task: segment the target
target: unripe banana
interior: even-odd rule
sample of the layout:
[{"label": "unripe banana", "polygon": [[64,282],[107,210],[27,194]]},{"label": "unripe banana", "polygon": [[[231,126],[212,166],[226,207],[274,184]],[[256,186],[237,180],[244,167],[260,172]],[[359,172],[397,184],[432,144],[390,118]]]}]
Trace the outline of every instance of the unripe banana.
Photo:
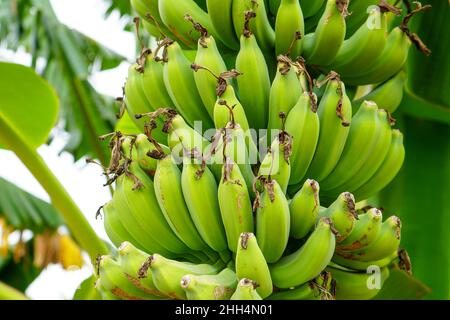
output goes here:
[{"label": "unripe banana", "polygon": [[357,216],[355,209],[355,200],[353,195],[348,192],[344,192],[338,196],[338,197],[328,208],[318,214],[321,217],[326,217],[332,220],[333,226],[337,231],[338,233],[336,236],[336,242],[339,243],[346,239],[352,231],[356,222]]},{"label": "unripe banana", "polygon": [[129,280],[131,282],[138,288],[147,293],[157,296],[163,296],[156,288],[153,282],[151,275],[145,278],[141,279],[138,278],[138,274],[139,270],[144,262],[148,259],[149,255],[135,247],[129,242],[123,242],[118,249],[119,256],[118,261],[120,265],[122,271]]},{"label": "unripe banana", "polygon": [[158,0],[159,8],[159,12],[162,20],[167,27],[182,43],[191,48],[194,48],[200,36],[199,34],[193,31],[192,24],[184,18],[187,13],[198,23],[215,35],[215,31],[212,25],[210,18],[207,13],[200,8],[193,0]]},{"label": "unripe banana", "polygon": [[203,128],[212,128],[213,124],[211,119],[207,113],[197,89],[191,64],[184,54],[179,44],[175,42],[167,46],[167,54],[168,62],[164,64],[164,82],[171,98],[177,108],[189,124],[194,127],[194,121],[202,121]]},{"label": "unripe banana", "polygon": [[259,169],[258,176],[267,178],[271,178],[277,181],[281,188],[284,193],[286,193],[290,178],[291,170],[290,162],[289,158],[291,154],[291,148],[292,140],[288,133],[282,130],[275,139],[272,144],[268,152],[262,161]]},{"label": "unripe banana", "polygon": [[206,243],[217,252],[225,251],[228,247],[224,228],[222,222],[217,192],[217,184],[214,177],[208,167],[204,167],[189,160],[185,160],[183,164],[183,169],[181,177],[181,181],[182,189],[185,201],[191,215],[193,221],[198,231]]},{"label": "unripe banana", "polygon": [[367,20],[368,10],[372,7],[380,3],[380,0],[359,0],[357,1],[350,1],[348,8],[348,10],[351,14],[346,18],[347,30],[346,34],[346,38],[348,38],[354,34],[361,26]]},{"label": "unripe banana", "polygon": [[398,257],[397,250],[390,255],[382,259],[373,261],[362,261],[347,259],[341,256],[337,255],[333,256],[333,263],[336,264],[329,263],[333,268],[337,268],[346,269],[345,271],[357,270],[366,272],[369,269],[375,267],[383,268],[392,265]]},{"label": "unripe banana", "polygon": [[[240,286],[243,279],[251,279],[257,285],[255,288],[258,294],[262,298],[266,298],[272,293],[273,287],[269,269],[267,263],[261,250],[258,245],[255,235],[251,233],[244,233],[240,235],[237,253],[236,254],[235,264],[236,274],[239,280],[241,278]],[[251,292],[253,290],[247,289],[248,290]],[[248,282],[246,286],[249,286]]]},{"label": "unripe banana", "polygon": [[258,286],[258,284],[250,279],[244,278],[239,281],[239,282],[235,291],[231,297],[230,300],[262,300],[262,298],[261,298],[256,290]]},{"label": "unripe banana", "polygon": [[154,109],[156,109],[164,107],[169,108],[174,108],[175,106],[171,99],[166,86],[164,82],[164,66],[163,62],[156,59],[153,54],[147,56],[144,68],[142,79],[142,84],[144,93],[148,101]]},{"label": "unripe banana", "polygon": [[369,101],[365,101],[353,118],[348,137],[343,151],[339,161],[333,171],[321,183],[322,190],[331,190],[340,185],[348,181],[365,163],[371,155],[372,146],[376,143],[378,133],[376,129],[378,125],[378,108],[376,104]]},{"label": "unripe banana", "polygon": [[225,229],[229,250],[236,253],[239,236],[244,232],[253,232],[254,226],[252,206],[247,186],[244,178],[240,171],[239,167],[228,157],[226,162],[223,166],[222,173],[222,177],[218,189],[218,199],[223,225]]},{"label": "unripe banana", "polygon": [[357,260],[362,261],[373,261],[380,260],[389,256],[398,249],[400,243],[401,227],[401,222],[399,218],[395,216],[391,216],[383,223],[381,229],[377,238],[368,246],[364,248],[347,253],[341,253],[341,256],[347,259]]},{"label": "unripe banana", "polygon": [[[131,118],[138,128],[143,128],[144,120],[138,120],[135,116],[138,114],[148,113],[154,111],[153,107],[147,99],[144,91],[143,84],[143,76],[137,69],[140,67],[136,64],[134,64],[128,68],[128,77],[125,86],[124,90],[125,96],[124,100],[127,111]],[[162,128],[161,121],[158,124],[158,129],[154,133],[156,139],[163,142],[164,136],[161,130]]]},{"label": "unripe banana", "polygon": [[300,97],[297,103],[289,113],[286,120],[285,131],[289,133],[292,137],[292,152],[291,159],[291,173],[290,184],[297,184],[301,182],[305,175],[314,155],[318,141],[320,128],[319,119],[316,110],[317,99],[315,95],[305,92]]},{"label": "unripe banana", "polygon": [[208,71],[204,70],[196,70],[193,66],[195,83],[202,101],[211,119],[214,119],[214,108],[217,98],[216,90],[217,84],[217,80],[213,75],[219,76],[220,75],[227,70],[227,68],[218,49],[215,41],[212,36],[207,35],[201,37],[198,42],[197,54],[195,60],[195,64],[204,68],[207,68]]},{"label": "unripe banana", "polygon": [[95,288],[99,293],[102,298],[102,300],[120,300],[120,298],[114,295],[103,287],[99,278],[95,282],[94,286]]},{"label": "unripe banana", "polygon": [[187,274],[200,275],[208,275],[217,274],[224,266],[223,262],[220,261],[213,265],[205,264],[195,264],[168,259],[158,254],[152,254],[142,266],[139,272],[139,278],[146,278],[149,272],[151,272],[153,281],[156,287],[160,292],[173,299],[180,299],[184,300],[187,298],[185,292],[180,284],[182,277]]},{"label": "unripe banana", "polygon": [[320,274],[331,260],[335,247],[335,236],[332,230],[331,224],[331,220],[327,218],[320,219],[316,228],[302,247],[292,254],[282,258],[270,267],[271,274],[274,285],[280,288],[288,288],[298,286],[312,280]]},{"label": "unripe banana", "polygon": [[277,55],[283,54],[284,55],[288,55],[294,59],[300,56],[302,52],[302,42],[301,38],[305,33],[303,14],[302,9],[298,0],[281,0],[281,2],[277,12],[275,26],[275,50]]},{"label": "unripe banana", "polygon": [[[273,49],[275,42],[275,33],[269,22],[264,0],[233,0],[232,10],[233,20],[236,35],[240,38],[246,26],[246,13],[251,9],[255,14],[255,19],[251,20],[249,26],[248,30],[255,34],[258,44],[262,51],[269,52]],[[241,49],[242,47],[242,37],[241,39]],[[238,66],[238,70],[241,71],[239,68]]]},{"label": "unripe banana", "polygon": [[383,51],[373,63],[368,66],[368,68],[363,68],[361,72],[351,73],[345,77],[345,82],[350,85],[361,85],[377,83],[385,81],[400,71],[403,67],[407,59],[409,50],[411,43],[409,39],[399,27],[392,30],[387,39],[387,42]]},{"label": "unripe banana", "polygon": [[[164,34],[166,36],[175,39],[175,37],[163,23],[159,11],[159,2],[161,1],[155,0],[131,0],[131,5],[137,12],[142,19],[144,19],[142,22],[146,30],[150,26],[153,31],[151,34],[156,37],[161,36],[160,29]],[[150,15],[151,17],[147,16]]]},{"label": "unripe banana", "polygon": [[234,30],[232,12],[232,6],[233,0],[207,0],[206,2],[207,4],[208,14],[215,29],[218,35],[219,33],[224,44],[231,49],[235,50],[239,50],[239,42]]},{"label": "unripe banana", "polygon": [[300,81],[297,75],[296,70],[285,56],[279,56],[276,76],[271,86],[269,101],[269,116],[267,129],[271,130],[276,129],[282,129],[283,122],[280,118],[280,113],[282,112],[287,115],[297,102],[302,92]]},{"label": "unripe banana", "polygon": [[326,65],[330,64],[334,60],[344,41],[346,31],[345,16],[346,13],[347,1],[327,0],[326,8],[318,23],[314,33],[307,34],[303,42],[304,57],[309,64]]},{"label": "unripe banana", "polygon": [[[378,124],[376,130],[378,133],[377,139],[371,150],[371,156],[368,157],[364,165],[345,183],[335,188],[335,191],[340,190],[355,190],[368,181],[376,172],[386,157],[391,143],[392,135],[391,122],[390,115],[384,110],[378,110]],[[331,194],[334,191],[330,191]]]},{"label": "unripe banana", "polygon": [[[342,270],[331,268],[326,269],[331,273],[333,278],[336,282],[336,300],[369,300],[376,296],[380,290],[384,282],[389,276],[389,268],[382,268],[379,277],[379,284],[376,279],[377,275],[364,273],[348,272]],[[380,287],[376,286],[380,284]]]},{"label": "unripe banana", "polygon": [[168,134],[167,138],[168,140],[168,145],[170,148],[174,157],[177,155],[181,157],[182,156],[190,152],[195,149],[200,155],[210,143],[203,137],[201,133],[189,126],[180,115],[174,115],[169,118],[165,123],[165,130]]},{"label": "unripe banana", "polygon": [[340,81],[339,77],[336,74],[336,78],[330,79],[327,85],[318,107],[318,112],[320,124],[320,130],[318,144],[312,161],[307,173],[307,176],[315,179],[320,182],[326,178],[332,171],[338,163],[344,148],[350,129],[350,123],[352,116],[352,106],[350,100],[347,96],[344,83]]},{"label": "unripe banana", "polygon": [[[138,134],[135,139],[134,144],[134,148],[135,152],[132,157],[133,160],[138,163],[142,170],[144,170],[149,176],[153,177],[155,173],[157,166],[157,160],[152,158],[147,155],[151,152],[156,150],[155,146],[150,142],[145,134]],[[160,145],[165,153],[169,153],[170,149],[164,145]]]},{"label": "unripe banana", "polygon": [[117,297],[124,300],[157,300],[162,298],[145,292],[133,285],[122,271],[120,265],[109,256],[101,256],[98,267],[100,282],[102,287]]},{"label": "unripe banana", "polygon": [[348,236],[348,237],[338,244],[336,248],[337,253],[351,251],[360,249],[369,246],[378,236],[381,228],[382,222],[382,213],[379,209],[373,208],[366,213],[359,215],[357,220],[352,231]]},{"label": "unripe banana", "polygon": [[383,51],[387,41],[387,27],[386,16],[378,6],[370,10],[366,23],[364,23],[353,36],[344,41],[336,57],[332,63],[331,68],[340,74],[344,79],[348,75],[352,75],[355,70],[366,69],[368,65],[373,64]]},{"label": "unripe banana", "polygon": [[272,263],[278,261],[286,248],[289,237],[290,223],[290,219],[289,206],[285,195],[276,180],[266,180],[262,180],[263,193],[257,199],[255,205],[257,207],[256,218],[256,232],[257,240],[267,262]]},{"label": "unripe banana", "polygon": [[253,115],[248,119],[251,127],[255,129],[262,129],[267,127],[267,117],[270,92],[270,80],[268,68],[263,54],[258,46],[255,36],[250,32],[244,32],[240,38],[240,50],[236,59],[236,69],[243,74],[237,78],[240,100],[247,115]]},{"label": "unripe banana", "polygon": [[195,250],[206,251],[207,246],[199,234],[192,220],[183,196],[181,181],[181,173],[172,156],[168,155],[159,160],[154,178],[154,187],[157,200],[167,222],[173,231],[190,249]]},{"label": "unripe banana", "polygon": [[308,179],[305,182],[302,187],[293,198],[289,205],[291,221],[290,236],[296,239],[302,239],[312,230],[317,220],[320,208],[319,195],[319,185],[316,181]]},{"label": "unripe banana", "polygon": [[392,139],[390,148],[386,157],[377,172],[362,186],[357,190],[354,193],[358,198],[365,199],[377,193],[389,184],[397,174],[401,168],[405,157],[405,149],[403,143],[403,134],[398,130],[392,130]]},{"label": "unripe banana", "polygon": [[182,277],[181,282],[181,287],[185,290],[187,299],[190,300],[229,300],[234,292],[237,285],[237,280],[236,275],[233,270],[226,268],[216,275],[193,275],[189,274]]},{"label": "unripe banana", "polygon": [[373,101],[378,105],[380,109],[384,109],[391,113],[395,112],[400,105],[403,98],[404,87],[406,80],[406,74],[404,71],[400,71],[397,75],[394,76],[390,79],[376,87],[369,93],[361,98],[358,99],[352,102],[355,106],[359,106],[364,100]]},{"label": "unripe banana", "polygon": [[221,96],[217,98],[216,102],[214,106],[214,123],[216,128],[219,129],[225,128],[226,126],[233,119],[230,119],[230,111],[227,107],[232,107],[234,122],[240,126],[244,132],[248,132],[249,128],[249,124],[243,106],[237,98],[233,86],[228,84],[225,90]]},{"label": "unripe banana", "polygon": [[332,279],[331,278],[331,274],[328,272],[322,272],[317,278],[295,288],[286,289],[275,293],[269,297],[269,300],[330,300],[334,298],[330,292]]}]

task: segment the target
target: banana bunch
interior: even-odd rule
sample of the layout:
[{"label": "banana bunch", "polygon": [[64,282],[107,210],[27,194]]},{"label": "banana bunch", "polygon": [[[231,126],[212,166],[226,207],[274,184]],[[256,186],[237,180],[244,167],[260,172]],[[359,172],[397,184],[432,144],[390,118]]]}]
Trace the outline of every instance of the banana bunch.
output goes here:
[{"label": "banana bunch", "polygon": [[409,268],[410,262],[400,249],[401,220],[393,215],[383,221],[381,210],[361,206],[355,199],[367,199],[381,190],[398,174],[404,160],[403,136],[391,115],[399,106],[406,77],[404,67],[411,42],[424,52],[425,46],[407,27],[412,15],[429,8],[416,3],[399,19],[402,10],[393,5],[398,1],[294,0],[131,0],[142,26],[157,39],[151,50],[141,43],[141,53],[130,69],[123,93],[121,113],[126,111],[143,132],[130,135],[115,132],[104,136],[112,150],[111,161],[105,172],[108,185],[114,185],[113,198],[103,207],[105,231],[119,252],[98,259],[96,287],[105,299],[257,300],[266,299],[371,299],[378,293],[392,268]]},{"label": "banana bunch", "polygon": [[[381,284],[387,277],[385,270],[395,265],[400,239],[400,219],[394,216],[382,221],[381,211],[374,208],[357,210],[354,195],[344,191],[327,207],[320,206],[320,187],[317,181],[308,178],[292,198],[287,193],[291,162],[291,136],[283,129],[275,139],[258,170],[248,166],[248,158],[239,159],[248,149],[245,137],[230,108],[230,120],[224,128],[217,130],[211,142],[207,142],[172,109],[161,109],[141,117],[151,119],[143,125],[145,134],[127,136],[117,133],[111,134],[112,161],[108,169],[110,183],[116,183],[112,200],[103,207],[105,229],[112,242],[118,247],[118,254],[99,258],[96,287],[105,299],[187,299],[191,300],[268,299],[323,299],[346,298],[347,291],[360,298],[369,297],[368,289],[360,284],[361,294],[346,287],[367,279],[363,271],[375,265],[383,270]],[[161,145],[152,135],[157,128],[155,117],[162,119],[168,146]],[[245,175],[252,173],[255,169],[252,184],[248,185]],[[212,158],[223,159],[222,164],[210,162]],[[357,274],[355,280],[347,281],[353,274]],[[334,272],[340,272],[338,278],[334,279]],[[345,282],[340,290],[339,282]]]}]

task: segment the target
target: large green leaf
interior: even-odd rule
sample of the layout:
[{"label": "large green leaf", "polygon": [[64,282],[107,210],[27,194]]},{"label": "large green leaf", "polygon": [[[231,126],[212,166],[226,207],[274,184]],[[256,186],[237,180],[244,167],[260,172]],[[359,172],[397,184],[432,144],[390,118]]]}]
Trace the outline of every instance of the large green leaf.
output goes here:
[{"label": "large green leaf", "polygon": [[390,270],[390,276],[383,285],[383,287],[374,299],[377,300],[416,300],[421,299],[431,292],[431,290],[416,279],[408,274],[404,271],[396,269]]},{"label": "large green leaf", "polygon": [[58,100],[56,94],[51,86],[31,69],[17,64],[0,62],[0,117],[21,134],[31,147],[37,147],[46,142],[49,133],[56,122],[58,110]]},{"label": "large green leaf", "polygon": [[450,47],[450,37],[448,33],[450,29],[450,2],[442,0],[422,0],[422,4],[432,4],[432,9],[428,12],[422,13],[412,18],[411,25],[411,29],[419,35],[422,40],[432,52],[431,56],[426,56],[414,47],[411,48],[408,60],[408,75],[407,92],[409,95],[408,99],[403,105],[403,111],[419,117],[426,118],[450,124],[450,61],[449,57]]},{"label": "large green leaf", "polygon": [[34,232],[39,233],[47,229],[55,229],[61,225],[62,221],[58,213],[53,206],[21,189],[10,182],[0,177],[0,217],[3,216],[9,224],[13,226],[15,230],[22,230],[26,229]]}]

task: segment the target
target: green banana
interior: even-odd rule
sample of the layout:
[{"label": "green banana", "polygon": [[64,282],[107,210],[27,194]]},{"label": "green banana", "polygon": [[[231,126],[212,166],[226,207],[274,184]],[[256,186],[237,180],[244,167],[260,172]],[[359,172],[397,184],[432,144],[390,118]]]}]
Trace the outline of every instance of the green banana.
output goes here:
[{"label": "green banana", "polygon": [[[123,198],[121,200],[127,203],[137,222],[141,227],[144,233],[150,235],[154,242],[159,244],[170,252],[178,254],[189,252],[190,250],[173,232],[166,220],[158,204],[153,183],[151,179],[133,162],[129,168],[130,174],[134,175],[134,179],[124,175],[118,178],[116,182],[118,191],[122,194]],[[151,252],[163,252],[154,250],[145,250]],[[126,212],[120,214],[125,216]],[[135,182],[137,178],[139,181]]]},{"label": "green banana", "polygon": [[405,155],[405,149],[403,143],[403,134],[398,130],[392,130],[392,140],[387,154],[383,162],[377,172],[363,185],[357,189],[354,193],[358,198],[365,199],[381,190],[391,182],[400,170],[404,161]]},{"label": "green banana", "polygon": [[[147,113],[154,111],[153,107],[147,99],[145,93],[143,85],[143,75],[137,69],[140,67],[136,64],[134,64],[128,68],[128,77],[124,89],[125,99],[124,97],[125,104],[127,111],[131,118],[138,128],[142,128],[145,122],[141,119],[136,118],[136,115]],[[158,128],[154,133],[156,139],[160,141],[164,140],[164,135],[162,131],[161,132],[162,126],[160,121]]]},{"label": "green banana", "polygon": [[349,3],[348,10],[351,14],[346,18],[347,29],[346,36],[347,38],[353,35],[361,26],[367,20],[368,10],[372,7],[380,3],[380,0],[359,0],[355,1],[350,1]]},{"label": "green banana", "polygon": [[388,256],[379,260],[366,262],[362,261],[347,259],[341,256],[337,255],[333,256],[333,262],[339,265],[332,265],[330,262],[330,266],[337,268],[340,267],[341,269],[345,268],[349,268],[347,271],[353,270],[366,271],[372,267],[375,266],[382,268],[392,265],[398,257],[397,250],[395,252]]},{"label": "green banana", "polygon": [[220,209],[218,201],[217,188],[217,184],[213,175],[208,167],[193,163],[189,159],[184,161],[181,177],[181,184],[184,198],[192,219],[199,233],[207,244],[217,252],[224,251],[228,249],[226,236],[221,217]]},{"label": "green banana", "polygon": [[196,86],[193,72],[191,68],[191,64],[184,54],[179,44],[175,42],[166,47],[168,62],[164,64],[164,82],[168,90],[170,96],[177,108],[189,124],[194,127],[194,121],[202,121],[202,126],[205,128],[212,128],[213,124],[211,119],[208,115],[199,94]]},{"label": "green banana", "polygon": [[194,131],[194,129],[190,127],[180,115],[176,114],[174,115],[170,115],[168,120],[164,123],[165,131],[168,133],[167,140],[173,156],[182,156],[187,153],[191,152],[194,148],[198,153],[202,154],[203,152],[209,144],[208,140],[206,140],[198,130],[196,127]]},{"label": "green banana", "polygon": [[[257,239],[253,233],[241,233],[239,240],[238,249],[236,254],[235,263],[236,275],[241,282],[245,279],[251,279],[256,285],[255,289],[257,293],[261,298],[265,298],[272,294],[273,287],[270,272],[266,261],[262,252],[258,245]],[[248,282],[244,287],[249,287]],[[245,289],[248,293],[249,288]]]},{"label": "green banana", "polygon": [[346,239],[351,233],[354,228],[357,217],[355,209],[355,200],[353,195],[348,192],[344,192],[338,196],[338,197],[328,208],[324,210],[319,213],[319,217],[326,217],[332,220],[333,226],[337,231],[338,233],[336,236],[336,242],[339,243]]},{"label": "green banana", "polygon": [[349,85],[363,85],[383,82],[390,78],[401,70],[405,64],[407,59],[409,50],[411,43],[406,34],[398,27],[391,31],[387,38],[387,42],[382,53],[380,53],[376,59],[367,68],[363,68],[359,74],[351,73],[345,77],[345,82]]},{"label": "green banana", "polygon": [[275,50],[277,55],[281,54],[290,56],[294,59],[300,56],[302,52],[302,37],[305,33],[303,14],[302,9],[298,0],[281,0],[281,2],[277,12],[275,26]]},{"label": "green banana", "polygon": [[326,268],[331,273],[333,278],[336,282],[336,300],[369,300],[376,296],[380,290],[384,282],[389,276],[389,268],[382,268],[379,277],[379,282],[376,280],[377,276],[370,273],[363,273],[349,272],[333,268]]},{"label": "green banana", "polygon": [[[195,64],[191,66],[194,70],[194,78],[197,89],[203,103],[211,119],[214,119],[214,108],[217,98],[216,88],[217,86],[217,81],[216,77],[227,71],[227,68],[218,49],[214,38],[206,33],[206,34],[199,39],[198,44],[197,54],[195,58]],[[196,65],[200,66],[201,70],[196,70]],[[201,69],[206,67],[207,71]]]},{"label": "green banana", "polygon": [[[156,149],[154,145],[150,142],[145,134],[138,134],[135,139],[134,146],[136,151],[135,155],[131,158],[138,163],[142,170],[144,170],[149,176],[153,177],[155,173],[157,166],[157,160],[152,158],[147,155]],[[162,149],[163,149],[164,153],[168,153],[171,151],[167,146],[159,144]]]},{"label": "green banana", "polygon": [[199,234],[193,222],[183,196],[181,180],[181,173],[173,158],[169,155],[161,155],[162,157],[158,162],[157,168],[154,178],[154,185],[156,198],[167,222],[175,234],[192,250],[206,251],[207,246]]},{"label": "green banana", "polygon": [[163,22],[171,32],[171,33],[175,35],[179,41],[188,47],[194,48],[200,36],[195,32],[193,32],[192,24],[184,18],[186,14],[190,15],[194,20],[215,35],[215,30],[207,13],[200,8],[193,0],[158,0],[158,7],[161,18]]},{"label": "green banana", "polygon": [[373,208],[366,213],[359,215],[357,220],[352,231],[348,236],[348,237],[338,244],[336,248],[336,253],[351,251],[360,249],[366,247],[372,243],[376,238],[379,234],[381,228],[382,220],[382,213],[379,209]]},{"label": "green banana", "polygon": [[320,188],[318,182],[309,179],[305,181],[302,187],[293,198],[289,205],[291,221],[290,236],[296,239],[302,239],[312,230],[317,220],[320,208],[319,193]]},{"label": "green banana", "polygon": [[258,46],[255,36],[247,30],[240,38],[240,49],[236,58],[236,67],[242,75],[237,78],[240,100],[247,115],[252,115],[252,117],[248,118],[250,126],[255,130],[262,129],[267,127],[267,117],[270,93],[270,80],[268,68],[263,54]]},{"label": "green banana", "polygon": [[165,25],[162,20],[159,11],[159,0],[131,0],[131,4],[138,14],[142,19],[143,26],[148,30],[147,28],[151,28],[152,32],[150,33],[157,38],[162,35],[168,37],[175,39],[174,35],[169,30]]},{"label": "green banana", "polygon": [[174,108],[175,106],[171,99],[164,82],[164,66],[162,61],[158,61],[153,55],[148,55],[144,66],[144,70],[142,78],[142,84],[144,93],[148,101],[154,109],[162,108],[163,107]]},{"label": "green banana", "polygon": [[395,112],[400,105],[403,98],[404,87],[406,80],[406,72],[401,71],[385,82],[374,88],[371,92],[364,96],[352,102],[355,106],[359,106],[364,100],[368,100],[373,101],[378,105],[380,109],[384,109],[391,113]]},{"label": "green banana", "polygon": [[318,144],[312,161],[307,173],[307,176],[315,179],[320,182],[326,178],[332,171],[338,162],[344,148],[350,129],[349,127],[352,116],[352,106],[350,100],[347,96],[344,83],[340,80],[338,74],[333,74],[327,85],[318,107],[318,112],[320,124],[320,130]]},{"label": "green banana", "polygon": [[181,287],[185,290],[187,299],[190,300],[229,300],[234,292],[237,285],[237,280],[236,275],[233,270],[226,268],[216,275],[192,275],[188,274],[182,277],[181,282]]},{"label": "green banana", "polygon": [[291,173],[290,184],[296,184],[301,183],[313,158],[316,148],[319,136],[320,127],[319,118],[316,111],[317,98],[314,93],[305,92],[300,97],[296,105],[291,110],[286,118],[285,131],[289,133],[292,137]]},{"label": "green banana", "polygon": [[262,300],[261,296],[259,296],[258,292],[255,290],[258,288],[258,284],[255,282],[249,279],[244,278],[239,281],[239,282],[235,291],[231,297],[230,296],[230,300]]},{"label": "green banana", "polygon": [[[233,22],[235,31],[237,37],[241,37],[245,29],[254,33],[259,46],[263,52],[269,52],[273,49],[275,42],[275,33],[269,21],[265,5],[264,0],[233,0],[232,9]],[[248,21],[246,15],[248,11],[254,11],[254,20]],[[250,23],[247,27],[246,22]],[[241,41],[241,49],[242,47],[242,40]]]},{"label": "green banana", "polygon": [[182,277],[187,274],[198,275],[211,275],[216,274],[224,267],[224,263],[219,260],[216,264],[212,265],[206,264],[195,264],[168,259],[158,254],[152,254],[142,266],[139,271],[139,278],[146,278],[150,268],[151,276],[155,286],[160,292],[173,299],[179,299],[183,300],[187,299],[186,293],[180,285]]},{"label": "green banana", "polygon": [[206,2],[207,4],[208,14],[215,29],[218,35],[220,34],[222,42],[231,49],[235,50],[239,50],[239,42],[234,30],[232,12],[232,6],[233,0],[207,0]]},{"label": "green banana", "polygon": [[270,300],[330,300],[334,298],[330,292],[332,283],[331,274],[328,272],[322,272],[317,278],[310,281],[295,288],[280,291],[275,293],[268,298]]},{"label": "green banana", "polygon": [[398,249],[400,242],[401,226],[401,222],[399,218],[395,216],[391,216],[382,224],[381,229],[377,238],[367,247],[356,250],[346,253],[341,253],[341,256],[347,259],[362,261],[366,262],[371,261],[376,261],[390,256],[394,252]]},{"label": "green banana", "polygon": [[222,170],[222,177],[218,189],[218,199],[223,225],[225,229],[229,250],[236,253],[238,241],[240,234],[244,232],[253,232],[254,224],[252,206],[247,186],[244,178],[238,166],[229,158],[227,158]]},{"label": "green banana", "polygon": [[268,152],[262,161],[259,170],[258,175],[267,178],[271,178],[277,181],[281,188],[284,193],[286,193],[290,178],[291,168],[289,158],[291,154],[291,147],[292,139],[287,132],[281,131],[275,139],[271,145]]},{"label": "green banana", "polygon": [[338,163],[334,169],[321,183],[322,190],[331,190],[346,182],[363,167],[368,158],[372,155],[371,152],[377,140],[378,134],[377,130],[378,126],[378,107],[374,102],[368,101],[364,101],[360,108],[353,118],[348,137],[345,146]]},{"label": "green banana", "polygon": [[302,247],[295,252],[282,258],[270,267],[271,274],[274,285],[280,288],[288,288],[298,286],[307,282],[318,276],[325,268],[331,260],[335,247],[336,240],[332,228],[330,219],[323,218],[319,220],[316,228]]},{"label": "green banana", "polygon": [[99,277],[101,285],[103,288],[115,296],[121,299],[126,300],[155,300],[162,299],[162,297],[156,296],[141,290],[132,283],[126,276],[121,269],[120,265],[109,256],[102,256],[98,263]]},{"label": "green banana", "polygon": [[[214,106],[214,113],[213,117],[215,126],[218,130],[219,129],[225,128],[228,123],[233,120],[237,124],[246,132],[250,129],[249,125],[244,108],[237,98],[233,86],[229,84],[227,84],[226,88],[220,97],[218,97],[216,102]],[[232,108],[233,119],[230,119],[231,114],[228,107]]]},{"label": "green banana", "polygon": [[282,129],[283,122],[279,114],[282,112],[287,115],[297,102],[302,92],[300,81],[297,75],[296,68],[292,66],[291,62],[286,56],[279,56],[278,61],[277,72],[274,80],[271,85],[269,99],[269,111],[268,124],[267,128],[270,130],[278,129]]},{"label": "green banana", "polygon": [[102,300],[120,300],[120,298],[116,296],[104,288],[101,284],[101,282],[99,278],[95,281],[94,288],[98,291],[102,298]]},{"label": "green banana", "polygon": [[387,42],[387,28],[386,15],[381,11],[379,7],[375,7],[370,10],[366,23],[364,23],[353,36],[344,41],[330,68],[339,73],[345,81],[345,76],[354,74],[354,70],[358,70],[366,68],[371,64],[382,54]]},{"label": "green banana", "polygon": [[361,186],[371,178],[376,172],[386,157],[391,143],[392,135],[391,122],[390,115],[384,110],[378,110],[378,124],[377,128],[378,134],[377,140],[371,150],[372,155],[368,157],[364,165],[345,183],[336,188],[335,191],[339,190],[355,190]]},{"label": "green banana", "polygon": [[260,179],[264,191],[256,198],[254,206],[257,208],[256,215],[256,235],[259,246],[267,262],[272,263],[278,261],[282,255],[287,245],[289,239],[290,221],[289,205],[285,195],[276,180],[268,179]]},{"label": "green banana", "polygon": [[323,65],[327,65],[333,62],[344,41],[346,30],[345,18],[348,2],[346,1],[327,0],[326,7],[318,23],[314,33],[310,33],[305,36],[303,43],[303,56],[308,63],[308,64]]},{"label": "green banana", "polygon": [[123,242],[118,249],[119,256],[118,261],[120,265],[122,271],[129,280],[131,282],[138,288],[147,293],[157,296],[163,296],[156,288],[150,275],[147,278],[141,279],[138,278],[138,274],[139,270],[144,262],[148,259],[149,255],[135,247],[129,242]]}]

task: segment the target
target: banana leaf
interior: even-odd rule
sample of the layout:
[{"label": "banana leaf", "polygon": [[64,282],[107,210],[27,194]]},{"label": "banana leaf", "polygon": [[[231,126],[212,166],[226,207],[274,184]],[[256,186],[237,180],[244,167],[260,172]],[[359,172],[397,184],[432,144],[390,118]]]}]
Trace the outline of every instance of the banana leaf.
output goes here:
[{"label": "banana leaf", "polygon": [[63,222],[55,208],[50,204],[34,196],[6,180],[0,177],[0,217],[4,217],[8,223],[16,230],[30,230],[35,233],[39,233],[47,229],[55,229],[62,225]]}]

